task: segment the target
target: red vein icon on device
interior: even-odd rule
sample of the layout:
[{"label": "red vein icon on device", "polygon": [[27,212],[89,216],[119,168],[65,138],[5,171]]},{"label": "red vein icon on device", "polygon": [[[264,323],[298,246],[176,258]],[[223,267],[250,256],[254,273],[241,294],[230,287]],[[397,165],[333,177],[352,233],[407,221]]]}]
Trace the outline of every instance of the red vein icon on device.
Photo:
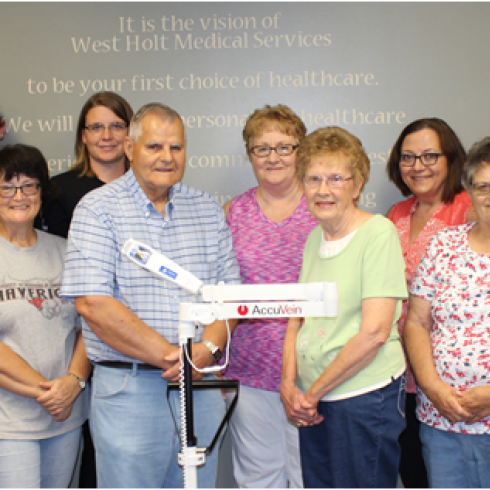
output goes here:
[{"label": "red vein icon on device", "polygon": [[245,305],[240,305],[237,310],[239,314],[243,316],[247,314],[249,310],[247,306]]}]

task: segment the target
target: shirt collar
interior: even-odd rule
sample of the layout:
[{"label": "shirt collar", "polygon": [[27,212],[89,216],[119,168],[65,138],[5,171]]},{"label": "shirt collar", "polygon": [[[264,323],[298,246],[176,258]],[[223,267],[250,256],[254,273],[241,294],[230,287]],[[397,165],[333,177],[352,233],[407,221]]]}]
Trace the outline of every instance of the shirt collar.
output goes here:
[{"label": "shirt collar", "polygon": [[[414,199],[411,206],[409,211],[410,215],[413,215],[417,208],[419,203],[417,196],[413,196]],[[441,202],[433,212],[430,219],[435,216],[440,212],[440,210],[445,208],[447,203]]]},{"label": "shirt collar", "polygon": [[[142,213],[144,214],[149,211],[153,210],[157,212],[155,207],[142,188],[135,177],[132,168],[125,175],[127,179],[126,184],[129,191],[141,209]],[[182,183],[179,182],[171,187],[168,194],[168,201],[165,210],[165,218],[170,218],[172,214],[175,204],[175,200],[182,187]]]}]

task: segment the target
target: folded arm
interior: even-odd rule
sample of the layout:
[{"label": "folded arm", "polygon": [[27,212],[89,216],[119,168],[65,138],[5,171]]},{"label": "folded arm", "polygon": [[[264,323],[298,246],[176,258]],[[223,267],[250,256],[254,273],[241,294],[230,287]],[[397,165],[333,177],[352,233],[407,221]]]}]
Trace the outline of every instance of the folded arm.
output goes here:
[{"label": "folded arm", "polygon": [[166,360],[166,357],[178,348],[169,343],[165,338],[147,325],[135,314],[119,301],[111,297],[105,296],[81,296],[74,299],[77,310],[100,340],[113,349],[124,355],[161,368],[165,371],[173,366],[175,362]]},{"label": "folded arm", "polygon": [[316,406],[323,397],[337,387],[355,375],[373,361],[381,348],[387,340],[391,331],[398,298],[367,298],[362,301],[362,319],[359,332],[348,341],[333,360],[305,394],[307,400]]},{"label": "folded arm", "polygon": [[404,340],[411,366],[419,386],[432,402],[440,414],[451,422],[469,422],[473,417],[472,413],[464,407],[458,397],[456,389],[441,380],[434,365],[430,333],[432,325],[431,302],[410,294],[408,314],[404,330]]},{"label": "folded arm", "polygon": [[0,388],[10,391],[19,395],[31,398],[36,398],[44,391],[39,385],[40,382],[46,381],[44,377],[36,371],[23,359],[8,347],[0,341]]},{"label": "folded arm", "polygon": [[[56,379],[39,383],[44,392],[36,399],[50,415],[56,420],[64,420],[70,415],[72,405],[82,390],[76,376],[85,382],[88,378],[91,370],[91,365],[86,355],[81,331],[78,332],[73,354],[67,374]],[[73,377],[70,373],[75,375]]]}]

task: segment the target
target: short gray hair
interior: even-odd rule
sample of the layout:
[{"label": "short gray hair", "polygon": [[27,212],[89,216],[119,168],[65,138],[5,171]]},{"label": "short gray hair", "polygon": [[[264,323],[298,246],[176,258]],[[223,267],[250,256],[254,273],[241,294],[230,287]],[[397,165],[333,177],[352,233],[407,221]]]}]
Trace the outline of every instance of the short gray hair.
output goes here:
[{"label": "short gray hair", "polygon": [[144,117],[149,114],[154,114],[160,117],[162,121],[172,123],[176,120],[179,120],[185,128],[182,118],[175,110],[166,105],[159,103],[150,103],[143,106],[132,116],[130,124],[129,136],[133,142],[137,141],[142,133],[141,123]]},{"label": "short gray hair", "polygon": [[486,137],[480,141],[475,143],[468,152],[467,158],[462,171],[462,186],[468,191],[470,191],[473,185],[475,175],[484,164],[490,165],[490,137]]}]

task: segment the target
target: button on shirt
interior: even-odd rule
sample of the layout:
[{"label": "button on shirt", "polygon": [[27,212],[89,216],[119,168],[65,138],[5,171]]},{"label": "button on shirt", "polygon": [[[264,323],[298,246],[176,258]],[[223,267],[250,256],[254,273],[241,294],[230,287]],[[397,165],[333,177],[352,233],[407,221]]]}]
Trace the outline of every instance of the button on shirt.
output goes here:
[{"label": "button on shirt", "polygon": [[[180,302],[199,302],[201,297],[195,296],[139,267],[120,253],[124,243],[130,238],[152,247],[195,275],[206,284],[216,284],[220,281],[230,284],[240,284],[239,267],[233,251],[231,234],[225,220],[224,212],[213,197],[201,191],[180,183],[170,187],[164,218],[142,190],[131,169],[122,177],[86,195],[80,202],[75,210],[69,233],[63,282],[61,296],[72,301],[79,296],[93,295],[113,297],[126,306],[144,322],[174,345],[178,345],[178,315]],[[83,319],[83,336],[88,357],[93,361],[111,360],[134,361],[106,345],[94,334]],[[200,326],[195,337],[199,341],[204,328]]]}]

